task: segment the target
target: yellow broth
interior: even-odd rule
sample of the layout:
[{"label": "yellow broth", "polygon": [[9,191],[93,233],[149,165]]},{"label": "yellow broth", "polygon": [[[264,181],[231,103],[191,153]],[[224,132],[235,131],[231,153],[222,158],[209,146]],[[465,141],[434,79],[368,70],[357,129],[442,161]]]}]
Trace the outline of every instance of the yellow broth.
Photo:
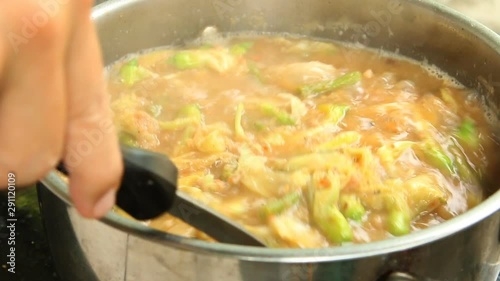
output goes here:
[{"label": "yellow broth", "polygon": [[[122,142],[169,155],[180,170],[180,190],[244,225],[272,247],[314,248],[334,246],[349,242],[364,243],[402,235],[438,224],[468,210],[483,200],[482,184],[488,181],[488,171],[496,162],[498,145],[479,98],[474,92],[455,83],[451,79],[413,61],[340,44],[295,38],[267,36],[231,37],[216,44],[178,49],[156,50],[125,59],[111,66],[109,72],[109,91],[112,96],[115,119]],[[210,240],[206,235],[168,215],[146,222],[155,228],[176,234]]]}]

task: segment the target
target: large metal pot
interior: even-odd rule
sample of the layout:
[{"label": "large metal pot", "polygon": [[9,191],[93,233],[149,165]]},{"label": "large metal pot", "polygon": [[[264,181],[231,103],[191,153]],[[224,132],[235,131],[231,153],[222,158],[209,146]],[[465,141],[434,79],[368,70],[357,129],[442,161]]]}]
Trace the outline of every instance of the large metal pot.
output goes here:
[{"label": "large metal pot", "polygon": [[[40,192],[43,214],[53,253],[61,276],[68,281],[154,281],[158,280],[181,281],[197,280],[210,281],[344,280],[363,281],[388,280],[434,280],[487,281],[496,279],[500,269],[500,211],[500,193],[497,186],[484,188],[489,197],[486,201],[467,213],[438,226],[402,237],[373,243],[317,250],[266,249],[207,243],[166,234],[110,213],[101,221],[85,220],[59,199],[68,200],[65,183],[55,174],[51,174],[42,183],[59,196],[57,197],[42,186]],[[214,26],[224,32],[252,31],[285,32],[348,41],[357,41],[371,47],[391,51],[436,65],[449,73],[467,86],[475,88],[483,94],[494,108],[498,105],[500,89],[500,38],[494,33],[476,22],[466,19],[444,7],[428,1],[394,0],[275,0],[271,1],[251,0],[150,0],[109,1],[95,8],[93,15],[101,40],[105,60],[108,64],[129,53],[149,48],[176,43],[197,37],[206,26]]]}]

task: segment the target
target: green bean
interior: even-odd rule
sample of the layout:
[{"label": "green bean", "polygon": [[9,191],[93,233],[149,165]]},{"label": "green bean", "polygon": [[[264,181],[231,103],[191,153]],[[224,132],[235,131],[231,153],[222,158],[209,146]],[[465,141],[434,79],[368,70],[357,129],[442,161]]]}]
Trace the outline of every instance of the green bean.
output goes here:
[{"label": "green bean", "polygon": [[410,223],[409,215],[406,213],[402,211],[392,211],[389,213],[388,220],[388,230],[392,235],[397,236],[401,236],[410,233],[411,230]]},{"label": "green bean", "polygon": [[364,207],[361,203],[358,197],[354,195],[342,195],[339,200],[340,200],[341,211],[345,217],[357,221],[361,221],[366,212],[365,208]]},{"label": "green bean", "polygon": [[438,144],[434,144],[431,142],[427,142],[422,145],[419,148],[422,150],[424,158],[432,165],[443,171],[447,172],[452,175],[455,171],[455,169],[453,161],[444,151]]},{"label": "green bean", "polygon": [[347,242],[353,240],[353,233],[350,224],[337,207],[340,193],[340,178],[331,171],[326,172],[314,172],[311,179],[311,184],[308,196],[310,201],[312,199],[312,206],[310,206],[311,216],[317,226],[329,240],[338,243]]},{"label": "green bean", "polygon": [[330,241],[337,243],[350,242],[353,238],[353,232],[351,226],[347,220],[337,208],[331,205],[325,205],[319,206],[315,205],[315,208],[313,216],[315,222],[318,227],[325,235]]},{"label": "green bean", "polygon": [[411,214],[409,206],[404,197],[400,195],[395,193],[387,194],[384,199],[386,208],[389,214],[387,221],[387,225],[388,231],[392,234],[396,236],[407,234],[411,231]]},{"label": "green bean", "polygon": [[470,183],[477,183],[477,175],[470,166],[467,162],[465,155],[462,152],[457,146],[453,145],[449,148],[451,155],[453,155],[454,159],[450,158],[442,148],[437,144],[436,144],[429,141],[417,147],[422,153],[423,158],[438,169],[451,175],[458,174],[461,178],[461,179]]},{"label": "green bean", "polygon": [[359,72],[351,72],[340,77],[334,80],[320,82],[318,83],[306,85],[300,88],[300,92],[302,97],[306,97],[320,95],[329,92],[333,91],[340,88],[354,85],[359,82],[362,78],[362,74]]},{"label": "green bean", "polygon": [[473,119],[467,117],[458,128],[456,134],[457,137],[462,141],[468,145],[473,148],[477,148],[479,145],[479,134],[476,127],[476,124]]},{"label": "green bean", "polygon": [[285,111],[280,109],[273,105],[268,103],[265,103],[261,105],[261,107],[262,111],[267,115],[275,117],[280,124],[283,125],[296,125],[296,121]]},{"label": "green bean", "polygon": [[283,197],[282,198],[273,200],[265,205],[261,210],[261,213],[264,218],[268,218],[269,216],[278,215],[297,204],[299,201],[301,197],[301,193],[299,192],[293,192]]}]

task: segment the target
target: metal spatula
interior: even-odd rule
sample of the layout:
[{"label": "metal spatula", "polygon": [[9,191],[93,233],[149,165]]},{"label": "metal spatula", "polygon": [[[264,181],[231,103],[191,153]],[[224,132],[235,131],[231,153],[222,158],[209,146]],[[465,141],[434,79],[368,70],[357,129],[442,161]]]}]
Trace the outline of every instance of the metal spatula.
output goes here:
[{"label": "metal spatula", "polygon": [[[117,195],[116,205],[138,220],[152,219],[166,212],[182,220],[188,224],[204,232],[221,243],[226,243],[253,246],[265,246],[263,242],[238,224],[219,214],[207,207],[195,201],[188,196],[177,190],[178,170],[168,157],[162,154],[121,145],[125,169],[123,179]],[[57,169],[66,174],[65,166],[61,165]]]}]

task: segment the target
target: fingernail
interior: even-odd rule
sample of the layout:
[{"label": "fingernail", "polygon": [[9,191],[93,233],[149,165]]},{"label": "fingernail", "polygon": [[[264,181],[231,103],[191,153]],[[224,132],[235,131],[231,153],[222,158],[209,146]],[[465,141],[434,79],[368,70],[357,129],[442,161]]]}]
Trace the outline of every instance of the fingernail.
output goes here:
[{"label": "fingernail", "polygon": [[111,190],[98,200],[96,204],[94,206],[93,213],[95,217],[99,218],[104,216],[107,212],[111,210],[111,209],[115,203],[116,197],[116,192],[115,190]]}]

